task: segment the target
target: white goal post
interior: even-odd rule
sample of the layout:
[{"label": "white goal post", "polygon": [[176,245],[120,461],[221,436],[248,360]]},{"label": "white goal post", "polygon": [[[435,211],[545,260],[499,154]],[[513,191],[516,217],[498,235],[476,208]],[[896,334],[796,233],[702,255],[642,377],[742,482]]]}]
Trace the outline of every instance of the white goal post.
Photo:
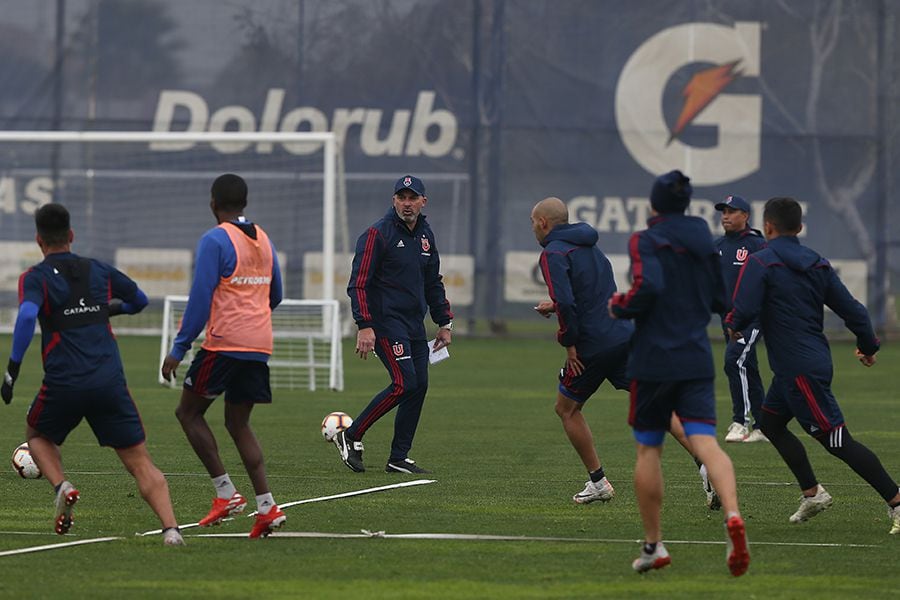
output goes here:
[{"label": "white goal post", "polygon": [[[285,299],[272,313],[274,341],[273,353],[268,363],[272,388],[281,389],[306,389],[312,392],[323,388],[341,392],[344,388],[341,337],[340,308],[338,300],[305,300]],[[178,331],[188,300],[188,296],[167,296],[164,301],[160,356],[160,365],[171,349],[173,341]],[[205,337],[202,333],[185,356],[180,367],[180,372],[185,373]],[[177,381],[165,382],[160,374],[158,379],[161,384],[176,387]]]}]

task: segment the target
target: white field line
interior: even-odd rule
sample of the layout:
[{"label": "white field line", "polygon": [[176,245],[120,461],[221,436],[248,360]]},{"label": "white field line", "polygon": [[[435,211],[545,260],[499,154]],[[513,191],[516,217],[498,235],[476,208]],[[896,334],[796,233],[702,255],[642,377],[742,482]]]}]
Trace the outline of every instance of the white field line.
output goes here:
[{"label": "white field line", "polygon": [[[762,486],[795,487],[799,484],[795,481],[749,481],[738,479],[738,486]],[[121,476],[127,473],[123,470],[115,471],[66,471],[67,474],[76,475],[103,476]],[[867,483],[850,481],[838,482],[826,482],[819,482],[828,488],[841,487],[869,487]],[[699,482],[699,477],[686,479],[676,478],[666,479],[666,485],[688,486],[695,485]],[[208,473],[192,472],[179,472],[177,473],[162,473],[167,477],[196,477],[209,478]],[[267,479],[304,479],[305,475],[278,475],[268,474]],[[546,485],[547,481],[526,481],[520,482],[524,485],[528,484],[537,485]],[[569,484],[570,480],[559,481],[560,485]],[[323,476],[315,479],[325,479]]]},{"label": "white field line", "polygon": [[[418,486],[437,482],[434,480],[429,480],[421,479],[382,486],[332,495],[295,501],[282,504],[278,504],[279,509],[283,509],[303,504],[326,501],[330,500],[350,497],[405,487]],[[145,536],[154,535],[162,533],[162,529],[157,529],[141,533],[135,533],[139,536]],[[185,529],[197,527],[200,523],[192,523],[184,525],[179,525],[179,529]],[[255,511],[246,516],[252,517],[258,513]]]},{"label": "white field line", "polygon": [[106,542],[125,539],[121,537],[105,537],[101,538],[97,538],[81,540],[63,543],[35,546],[0,552],[0,557],[44,551],[89,544]]},{"label": "white field line", "polygon": [[[585,538],[516,536],[440,533],[423,533],[389,534],[382,531],[374,531],[362,530],[360,533],[296,532],[274,532],[267,537],[272,538],[315,538],[338,539],[416,539],[478,541],[530,541],[619,544],[640,544],[642,540],[630,539],[607,539]],[[751,542],[750,546],[780,546],[803,547],[848,548],[881,548],[877,545],[832,543],[773,542]],[[663,540],[667,544],[704,545],[725,545],[727,541],[697,540]],[[219,534],[197,534],[189,537],[202,538],[247,538],[246,533],[223,533]]]},{"label": "white field line", "polygon": [[[156,529],[141,533],[134,534],[137,536],[147,536],[161,534],[163,530],[161,529]],[[178,525],[179,529],[183,530],[186,529],[194,528],[199,526],[199,522]],[[233,517],[226,517],[221,522],[233,521]]]},{"label": "white field line", "polygon": [[[394,489],[430,484],[436,482],[436,480],[421,479],[359,490],[338,494],[308,499],[300,500],[277,505],[282,509],[298,505],[350,497]],[[247,515],[251,517],[258,513],[254,512]]]}]

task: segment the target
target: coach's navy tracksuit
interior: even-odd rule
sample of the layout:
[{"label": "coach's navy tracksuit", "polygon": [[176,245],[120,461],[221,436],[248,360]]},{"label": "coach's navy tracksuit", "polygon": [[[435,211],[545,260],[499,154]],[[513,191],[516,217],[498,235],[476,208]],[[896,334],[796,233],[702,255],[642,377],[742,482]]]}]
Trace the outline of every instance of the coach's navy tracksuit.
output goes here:
[{"label": "coach's navy tracksuit", "polygon": [[648,229],[634,233],[629,241],[633,285],[627,293],[616,295],[610,308],[617,317],[636,319],[629,365],[629,375],[632,380],[630,422],[640,443],[659,446],[664,431],[668,429],[672,411],[676,412],[684,423],[687,434],[714,434],[715,412],[713,383],[714,367],[711,347],[706,329],[713,312],[724,313],[725,291],[718,255],[706,221],[679,213],[665,213],[648,220]]},{"label": "coach's navy tracksuit", "polygon": [[[732,421],[749,426],[751,415],[755,426],[759,428],[761,407],[765,394],[759,370],[756,352],[756,345],[761,334],[759,323],[754,322],[741,330],[742,340],[734,341],[726,333],[726,346],[724,364],[724,371],[728,377],[733,409]],[[715,244],[719,252],[725,286],[727,311],[731,308],[730,300],[740,272],[749,255],[765,247],[766,243],[761,233],[757,230],[748,227],[739,232],[727,232],[716,240]]]},{"label": "coach's navy tracksuit", "polygon": [[429,350],[423,320],[429,308],[433,322],[439,325],[447,324],[453,319],[440,274],[440,260],[433,233],[424,216],[420,214],[415,227],[411,232],[392,206],[385,216],[366,230],[358,239],[347,291],[351,301],[354,320],[360,329],[373,327],[376,337],[376,352],[391,376],[391,384],[376,396],[347,430],[347,437],[359,441],[371,425],[399,403],[389,463],[407,458],[417,426],[428,385]]},{"label": "coach's navy tracksuit", "polygon": [[812,250],[801,245],[796,236],[781,236],[769,241],[767,248],[751,255],[741,272],[734,294],[732,310],[726,318],[726,325],[740,331],[758,318],[765,333],[765,343],[774,377],[762,409],[777,414],[793,414],[807,432],[819,437],[842,425],[843,417],[830,389],[832,377],[832,360],[828,342],[823,332],[823,305],[832,309],[856,336],[858,349],[869,356],[879,350],[879,344],[864,306],[853,298],[827,260]]},{"label": "coach's navy tracksuit", "polygon": [[540,266],[550,296],[554,303],[559,325],[557,340],[564,347],[575,346],[579,358],[586,367],[581,377],[564,369],[560,377],[559,392],[578,402],[584,402],[604,380],[609,380],[616,388],[625,389],[628,385],[625,369],[628,352],[628,343],[633,331],[631,322],[610,318],[606,304],[616,289],[610,262],[596,245],[599,235],[593,227],[584,223],[556,225],[547,235],[542,243],[544,249],[540,257]]}]

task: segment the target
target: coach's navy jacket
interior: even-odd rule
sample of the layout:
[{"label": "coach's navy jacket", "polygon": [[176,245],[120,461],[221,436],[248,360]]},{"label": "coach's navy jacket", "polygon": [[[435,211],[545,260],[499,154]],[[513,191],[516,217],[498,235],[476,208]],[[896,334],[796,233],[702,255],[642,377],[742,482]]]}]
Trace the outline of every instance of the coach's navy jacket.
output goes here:
[{"label": "coach's navy jacket", "polygon": [[584,223],[556,225],[547,235],[542,243],[545,248],[540,257],[540,267],[558,318],[559,328],[557,339],[562,346],[575,346],[579,357],[588,358],[604,351],[626,343],[633,333],[632,324],[611,318],[608,313],[607,302],[616,289],[611,265],[606,256],[596,246],[599,236],[594,228]]},{"label": "coach's navy jacket", "polygon": [[395,337],[416,340],[427,340],[423,320],[429,306],[433,321],[439,325],[448,324],[453,317],[440,274],[440,261],[433,233],[423,214],[419,215],[415,228],[411,232],[392,206],[385,216],[366,230],[358,239],[347,291],[351,301],[354,320],[360,329],[373,327],[377,337]]},{"label": "coach's navy jacket", "polygon": [[721,265],[726,292],[726,304],[727,310],[731,310],[731,298],[737,282],[738,276],[749,255],[765,247],[766,243],[762,233],[749,227],[739,232],[727,232],[716,240],[715,244],[719,252]]},{"label": "coach's navy jacket", "polygon": [[667,213],[649,219],[647,230],[634,233],[628,241],[633,283],[629,292],[615,295],[611,309],[618,318],[635,318],[636,329],[632,339],[632,350],[628,366],[629,378],[644,381],[675,381],[714,378],[714,369],[711,348],[706,329],[713,311],[722,315],[725,305],[725,292],[718,254],[706,220],[677,213]]},{"label": "coach's navy jacket", "polygon": [[777,376],[792,377],[803,374],[819,374],[830,379],[832,370],[830,349],[823,331],[823,304],[832,309],[856,336],[858,349],[869,356],[879,350],[879,341],[875,335],[866,308],[851,295],[827,260],[809,248],[802,246],[796,236],[780,236],[768,242],[767,248],[751,255],[741,272],[733,300],[733,308],[726,319],[726,324],[733,329],[740,329],[752,320],[759,318],[763,328],[771,369]]}]

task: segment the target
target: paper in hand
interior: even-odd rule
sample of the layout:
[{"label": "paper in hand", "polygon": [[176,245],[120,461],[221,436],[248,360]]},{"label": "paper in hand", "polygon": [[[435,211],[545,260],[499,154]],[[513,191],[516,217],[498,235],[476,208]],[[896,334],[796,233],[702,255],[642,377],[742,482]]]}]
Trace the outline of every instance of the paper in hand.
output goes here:
[{"label": "paper in hand", "polygon": [[430,364],[435,364],[449,358],[450,357],[448,349],[446,346],[440,349],[436,353],[433,350],[436,340],[436,338],[428,342],[429,352],[429,360]]}]

